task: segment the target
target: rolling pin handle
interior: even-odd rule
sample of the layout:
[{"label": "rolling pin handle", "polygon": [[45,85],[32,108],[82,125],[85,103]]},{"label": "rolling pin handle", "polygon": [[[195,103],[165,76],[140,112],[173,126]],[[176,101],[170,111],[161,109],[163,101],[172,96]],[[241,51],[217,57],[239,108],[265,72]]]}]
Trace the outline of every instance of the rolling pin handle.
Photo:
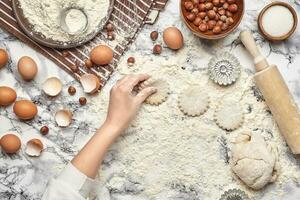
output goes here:
[{"label": "rolling pin handle", "polygon": [[261,71],[268,67],[269,67],[269,65],[265,58],[262,56],[258,48],[251,32],[247,30],[240,32],[240,38],[246,49],[248,50],[252,57],[253,57],[256,69],[257,72]]}]

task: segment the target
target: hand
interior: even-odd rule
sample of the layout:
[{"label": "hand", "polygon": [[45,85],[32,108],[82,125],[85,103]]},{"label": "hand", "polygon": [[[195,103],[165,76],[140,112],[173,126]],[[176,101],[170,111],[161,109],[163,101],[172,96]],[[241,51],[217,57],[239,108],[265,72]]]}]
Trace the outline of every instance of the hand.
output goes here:
[{"label": "hand", "polygon": [[129,125],[136,115],[141,105],[147,97],[156,92],[156,88],[150,87],[141,90],[135,97],[132,92],[135,86],[136,86],[141,82],[147,80],[150,76],[146,74],[140,74],[138,75],[128,75],[119,80],[116,84],[111,90],[110,95],[110,99],[107,117],[106,122],[109,126],[114,128],[119,134],[123,132]]}]

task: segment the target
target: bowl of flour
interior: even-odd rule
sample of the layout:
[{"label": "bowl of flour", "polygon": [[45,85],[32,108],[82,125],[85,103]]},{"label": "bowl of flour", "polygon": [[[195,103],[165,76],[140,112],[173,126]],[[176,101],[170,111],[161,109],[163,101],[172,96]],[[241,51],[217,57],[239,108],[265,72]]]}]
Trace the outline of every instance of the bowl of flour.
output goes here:
[{"label": "bowl of flour", "polygon": [[[12,2],[15,15],[19,25],[27,35],[37,42],[47,47],[64,49],[65,48],[70,48],[82,45],[95,37],[103,28],[107,22],[113,9],[114,0],[88,0],[90,1],[82,0],[13,0]],[[76,34],[70,34],[65,28],[61,26],[62,17],[63,17],[62,13],[69,9],[73,9],[75,8],[83,13],[76,14],[74,11],[72,17],[68,19],[69,29],[80,29],[80,26],[84,25],[81,32],[76,32]]]}]

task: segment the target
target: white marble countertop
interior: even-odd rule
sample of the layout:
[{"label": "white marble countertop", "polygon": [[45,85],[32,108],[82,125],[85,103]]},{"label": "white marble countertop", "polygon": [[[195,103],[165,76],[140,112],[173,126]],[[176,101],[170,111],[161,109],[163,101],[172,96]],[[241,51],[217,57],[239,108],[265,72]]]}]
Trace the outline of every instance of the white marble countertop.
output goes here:
[{"label": "white marble countertop", "polygon": [[[53,63],[12,36],[0,29],[0,48],[4,48],[9,52],[11,59],[7,67],[0,71],[0,85],[5,85],[15,88],[19,98],[26,98],[31,99],[39,106],[39,114],[34,120],[26,122],[19,121],[12,112],[12,106],[5,108],[0,108],[0,135],[9,132],[19,133],[22,139],[22,149],[18,154],[10,156],[0,152],[0,200],[19,199],[35,200],[40,199],[49,179],[58,173],[63,167],[74,156],[97,129],[105,117],[105,113],[99,113],[96,108],[98,104],[103,104],[99,96],[108,94],[110,88],[120,76],[119,71],[115,72],[103,91],[96,96],[87,96],[88,102],[86,106],[80,106],[78,100],[79,96],[84,96],[79,83]],[[244,18],[237,31],[223,40],[216,42],[211,42],[194,39],[195,43],[187,42],[185,48],[195,45],[201,45],[207,56],[193,57],[191,63],[197,63],[195,70],[205,67],[210,57],[220,50],[230,51],[238,57],[243,67],[253,70],[251,59],[242,47],[238,37],[240,30],[248,28],[255,32],[255,38],[258,42],[264,55],[268,57],[269,62],[277,64],[296,101],[300,106],[300,28],[288,41],[276,44],[270,44],[257,31],[256,19],[260,9],[270,1],[262,0],[246,0],[246,10]],[[141,55],[152,57],[152,43],[149,39],[149,33],[153,30],[162,31],[165,27],[174,25],[182,30],[185,38],[196,38],[187,29],[181,20],[178,11],[178,0],[169,0],[165,10],[161,13],[158,22],[153,26],[145,26],[132,46],[124,57],[123,64],[127,57],[138,51]],[[38,74],[34,81],[24,82],[17,72],[16,65],[19,58],[27,54],[36,60],[39,68]],[[50,99],[41,93],[41,86],[46,77],[57,76],[63,81],[64,89],[58,97]],[[53,119],[53,114],[58,108],[67,107],[73,110],[74,118],[72,125],[64,129],[57,127]],[[37,158],[31,158],[24,154],[25,142],[34,137],[41,138],[46,147],[41,157]],[[102,199],[140,199],[133,197],[134,193],[125,190],[118,193],[107,189]],[[284,199],[300,199],[300,190],[295,187],[291,186],[287,195]],[[42,125],[47,125],[50,129],[48,136],[41,136],[39,130]],[[104,164],[106,168],[113,167],[113,155],[109,154]],[[67,89],[71,84],[77,88],[76,96],[69,96]],[[295,8],[300,17],[300,5],[296,5],[293,0],[287,1]],[[195,199],[192,197],[187,197],[175,199]],[[164,56],[175,56],[164,52]]]}]

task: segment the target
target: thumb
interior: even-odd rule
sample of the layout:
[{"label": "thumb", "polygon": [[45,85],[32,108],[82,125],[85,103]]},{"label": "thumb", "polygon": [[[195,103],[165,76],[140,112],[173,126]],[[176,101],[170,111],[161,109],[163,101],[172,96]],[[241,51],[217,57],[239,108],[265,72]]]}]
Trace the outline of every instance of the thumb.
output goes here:
[{"label": "thumb", "polygon": [[137,94],[136,98],[139,103],[143,103],[147,97],[148,97],[153,94],[157,92],[157,89],[154,87],[148,87],[143,89]]}]

